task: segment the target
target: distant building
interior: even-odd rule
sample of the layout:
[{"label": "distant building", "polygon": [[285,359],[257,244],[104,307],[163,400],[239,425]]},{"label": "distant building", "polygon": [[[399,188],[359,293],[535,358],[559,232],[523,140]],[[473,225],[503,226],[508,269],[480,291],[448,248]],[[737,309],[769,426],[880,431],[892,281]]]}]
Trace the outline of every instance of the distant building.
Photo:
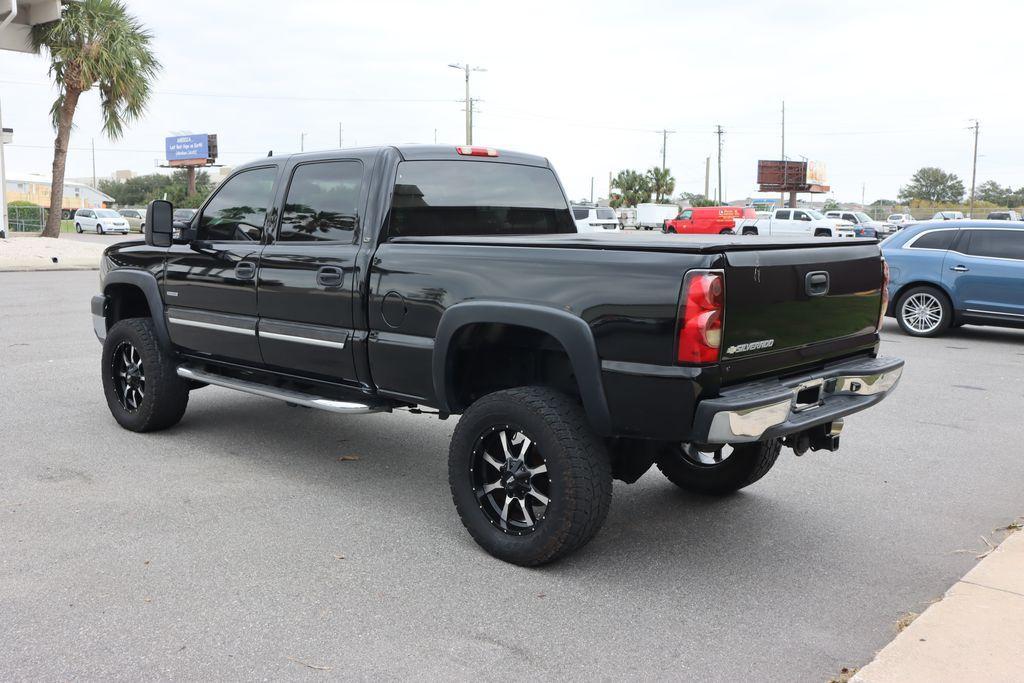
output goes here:
[{"label": "distant building", "polygon": [[113,180],[118,182],[122,182],[126,181],[135,177],[135,173],[133,171],[126,169],[121,170],[116,170],[113,175]]},{"label": "distant building", "polygon": [[56,20],[61,17],[61,0],[0,0],[0,49],[24,52],[32,52],[30,37],[31,26]]},{"label": "distant building", "polygon": [[[8,203],[15,201],[24,201],[48,208],[50,201],[51,181],[49,177],[38,175],[7,175],[6,180],[5,194]],[[66,214],[80,208],[103,208],[111,206],[114,202],[114,198],[84,183],[65,181],[62,206]]]}]

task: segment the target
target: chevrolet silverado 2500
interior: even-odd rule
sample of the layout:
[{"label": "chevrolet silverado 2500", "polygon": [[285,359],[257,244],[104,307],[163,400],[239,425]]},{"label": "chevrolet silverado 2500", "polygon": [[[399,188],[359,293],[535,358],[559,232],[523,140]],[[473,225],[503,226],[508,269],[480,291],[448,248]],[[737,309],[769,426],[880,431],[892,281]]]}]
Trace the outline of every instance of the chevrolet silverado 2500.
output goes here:
[{"label": "chevrolet silverado 2500", "polygon": [[171,204],[156,200],[147,209],[145,241],[113,244],[101,259],[101,292],[91,300],[95,332],[103,345],[102,378],[106,401],[118,424],[140,433],[169,428],[182,420],[191,390],[214,385],[343,414],[431,408],[441,416],[462,415],[449,445],[448,470],[453,501],[466,528],[483,549],[506,561],[537,566],[582,547],[599,529],[610,506],[613,478],[633,483],[654,464],[682,490],[727,495],[764,477],[785,445],[799,452],[837,449],[844,417],[880,402],[896,386],[904,362],[880,356],[878,326],[887,306],[884,264],[876,241],[770,237],[577,234],[564,192],[546,158],[476,147],[399,146],[267,157],[235,169],[187,224],[174,223]]}]

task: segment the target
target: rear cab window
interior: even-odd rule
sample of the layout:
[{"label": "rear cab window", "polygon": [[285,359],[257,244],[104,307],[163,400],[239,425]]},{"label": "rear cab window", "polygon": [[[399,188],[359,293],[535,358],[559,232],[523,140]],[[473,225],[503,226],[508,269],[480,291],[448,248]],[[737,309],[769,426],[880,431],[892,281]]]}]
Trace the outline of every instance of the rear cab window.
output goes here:
[{"label": "rear cab window", "polygon": [[549,168],[497,162],[480,162],[456,160],[417,161],[399,163],[393,194],[388,237],[420,236],[516,235],[576,233],[569,207],[553,172]]},{"label": "rear cab window", "polygon": [[614,210],[610,208],[596,208],[596,215],[597,219],[602,220],[617,220],[617,218]]}]

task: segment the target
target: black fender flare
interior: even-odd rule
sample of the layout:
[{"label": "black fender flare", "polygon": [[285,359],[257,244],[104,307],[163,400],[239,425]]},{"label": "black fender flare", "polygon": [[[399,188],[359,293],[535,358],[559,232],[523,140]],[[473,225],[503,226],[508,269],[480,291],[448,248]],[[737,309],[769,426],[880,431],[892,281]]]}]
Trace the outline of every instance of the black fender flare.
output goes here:
[{"label": "black fender flare", "polygon": [[103,282],[103,291],[105,296],[109,298],[108,288],[112,285],[119,284],[131,285],[140,289],[145,297],[150,310],[154,327],[159,343],[168,353],[173,349],[164,313],[164,305],[160,294],[159,285],[155,275],[147,271],[130,269],[124,270],[114,270],[107,273]]},{"label": "black fender flare", "polygon": [[444,312],[436,331],[432,361],[432,379],[436,399],[442,412],[450,412],[454,402],[454,394],[447,381],[452,374],[450,349],[454,338],[460,329],[470,324],[485,323],[507,324],[530,328],[549,334],[561,344],[569,357],[588,419],[598,434],[607,435],[611,430],[610,416],[601,378],[601,364],[591,329],[584,320],[567,311],[527,303],[470,301],[453,305]]}]

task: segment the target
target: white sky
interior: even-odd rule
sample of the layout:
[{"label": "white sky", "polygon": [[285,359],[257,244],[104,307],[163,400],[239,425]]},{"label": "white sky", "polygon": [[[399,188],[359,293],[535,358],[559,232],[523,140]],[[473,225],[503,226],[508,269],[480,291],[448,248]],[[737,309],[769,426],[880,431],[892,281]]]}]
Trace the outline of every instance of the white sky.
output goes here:
[{"label": "white sky", "polygon": [[[102,138],[97,93],[86,94],[78,107],[67,176],[91,176],[90,140],[95,137],[97,174],[103,176],[122,168],[149,173],[163,153],[163,137],[181,132],[218,133],[222,161],[230,166],[264,154],[298,151],[301,132],[306,132],[306,150],[337,147],[340,121],[346,146],[417,142],[464,142],[463,75],[446,64],[466,61],[489,69],[473,75],[473,95],[482,99],[473,142],[545,155],[553,161],[572,199],[588,197],[594,176],[596,197],[606,195],[608,172],[661,164],[661,127],[678,131],[668,139],[667,160],[680,190],[703,192],[705,157],[715,153],[714,125],[724,126],[723,185],[730,200],[754,194],[757,158],[779,158],[780,100],[786,99],[786,155],[825,162],[836,199],[859,202],[864,182],[867,200],[892,198],[917,168],[930,164],[957,173],[969,187],[972,147],[969,118],[981,120],[978,183],[991,179],[1017,187],[1024,184],[1024,138],[1021,134],[1020,42],[1024,5],[1020,0],[831,1],[533,2],[247,0],[243,1],[136,0],[128,6],[154,33],[156,52],[164,67],[146,116],[115,143]],[[47,115],[53,97],[43,57],[4,52],[0,54],[0,92],[5,126],[15,128],[15,142],[7,147],[8,173],[50,172],[53,132]]]}]

